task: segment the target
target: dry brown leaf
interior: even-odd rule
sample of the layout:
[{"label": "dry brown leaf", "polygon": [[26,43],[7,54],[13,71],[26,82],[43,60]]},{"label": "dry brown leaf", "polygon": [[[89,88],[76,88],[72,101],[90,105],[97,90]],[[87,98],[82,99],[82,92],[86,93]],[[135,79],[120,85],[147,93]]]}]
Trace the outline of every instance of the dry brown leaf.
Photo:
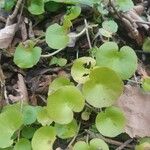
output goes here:
[{"label": "dry brown leaf", "polygon": [[141,137],[150,136],[150,94],[142,92],[139,87],[134,87],[129,85],[125,87],[125,89],[124,93],[120,98],[117,103],[117,104],[123,111],[126,117],[127,121],[127,122],[126,126],[125,131],[129,136],[133,138],[134,137]]},{"label": "dry brown leaf", "polygon": [[17,24],[12,24],[14,25],[7,26],[4,28],[0,30],[0,47],[1,49],[6,48],[8,48],[12,41],[15,33],[16,27]]}]

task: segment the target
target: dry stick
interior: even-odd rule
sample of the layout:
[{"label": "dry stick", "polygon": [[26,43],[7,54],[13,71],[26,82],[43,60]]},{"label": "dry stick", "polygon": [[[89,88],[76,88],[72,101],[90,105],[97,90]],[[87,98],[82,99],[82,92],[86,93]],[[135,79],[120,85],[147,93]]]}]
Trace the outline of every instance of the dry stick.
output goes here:
[{"label": "dry stick", "polygon": [[133,140],[134,139],[130,139],[125,142],[115,150],[121,150],[125,148],[125,146],[126,148],[128,144],[129,145]]},{"label": "dry stick", "polygon": [[150,22],[143,21],[133,20],[137,23],[142,24],[146,24],[146,25],[150,26]]},{"label": "dry stick", "polygon": [[[92,138],[99,138],[110,144],[118,146],[124,145],[122,144],[124,143],[120,142],[110,139],[104,137],[100,134],[93,133],[93,132],[89,130],[85,130],[90,136]],[[133,146],[131,145],[127,145],[124,147],[133,148]]]},{"label": "dry stick", "polygon": [[13,12],[8,18],[6,24],[6,26],[8,26],[12,24],[12,20],[16,17],[20,7],[23,1],[24,0],[18,0],[15,8]]},{"label": "dry stick", "polygon": [[80,130],[81,122],[79,122],[78,129],[76,134],[68,145],[67,148],[69,149],[74,142],[77,137]]},{"label": "dry stick", "polygon": [[89,27],[86,19],[84,19],[85,27],[86,34],[89,46],[90,49],[92,49],[92,47],[89,34],[88,27]]}]

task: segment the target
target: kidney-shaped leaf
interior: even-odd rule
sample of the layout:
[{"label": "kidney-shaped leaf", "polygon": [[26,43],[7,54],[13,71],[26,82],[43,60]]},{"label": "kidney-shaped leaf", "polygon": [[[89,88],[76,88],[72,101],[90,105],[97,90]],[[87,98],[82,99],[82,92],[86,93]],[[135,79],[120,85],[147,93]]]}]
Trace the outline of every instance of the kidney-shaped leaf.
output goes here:
[{"label": "kidney-shaped leaf", "polygon": [[34,47],[34,45],[32,41],[30,41],[29,40],[28,45],[23,45],[25,44],[20,43],[16,49],[14,56],[14,61],[17,66],[21,68],[30,68],[37,64],[41,56],[41,48],[39,47]]},{"label": "kidney-shaped leaf", "polygon": [[135,72],[137,68],[137,57],[133,49],[127,46],[122,47],[119,51],[118,45],[114,42],[107,42],[100,46],[101,47],[97,50],[96,57],[96,61],[98,66],[104,67],[108,67],[112,69],[118,73],[121,77],[123,79],[127,79],[131,77]]},{"label": "kidney-shaped leaf", "polygon": [[55,24],[52,25],[47,28],[46,33],[46,42],[48,45],[50,47],[54,49],[59,49],[64,48],[68,45],[69,41],[69,35],[68,37],[67,33],[63,27],[55,23]]},{"label": "kidney-shaped leaf", "polygon": [[119,108],[112,106],[113,107],[106,108],[105,112],[101,112],[97,115],[96,120],[96,126],[98,130],[102,135],[110,137],[114,137],[122,133],[123,132],[124,132],[125,125],[126,121],[125,117],[123,113]]},{"label": "kidney-shaped leaf", "polygon": [[19,140],[14,147],[14,150],[31,150],[31,145],[29,140],[24,138],[20,139]]},{"label": "kidney-shaped leaf", "polygon": [[50,118],[57,123],[62,124],[66,124],[70,123],[73,119],[73,111],[75,112],[79,112],[83,109],[84,105],[84,99],[81,93],[76,87],[72,86],[64,86],[48,96],[47,109],[48,115],[49,113]]},{"label": "kidney-shaped leaf", "polygon": [[79,83],[83,83],[89,79],[89,74],[91,70],[96,64],[96,62],[93,58],[89,57],[82,57],[80,58],[75,60],[73,65],[71,69],[71,74],[74,80]]},{"label": "kidney-shaped leaf", "polygon": [[87,102],[91,105],[99,108],[111,106],[117,99],[121,94],[123,90],[123,84],[120,77],[112,70],[108,68],[104,67],[98,67],[94,69],[93,69],[90,74],[89,78],[91,78],[86,82],[84,84],[82,90]]},{"label": "kidney-shaped leaf", "polygon": [[74,119],[71,123],[63,125],[59,124],[56,123],[55,126],[56,132],[58,137],[62,139],[65,139],[70,138],[76,135],[78,128],[78,126],[76,120]]},{"label": "kidney-shaped leaf", "polygon": [[11,138],[15,132],[16,131],[20,128],[23,123],[22,115],[21,112],[16,109],[10,109],[12,108],[5,110],[4,112],[0,114],[0,148],[5,148],[11,146],[13,144],[13,140]]},{"label": "kidney-shaped leaf", "polygon": [[32,139],[32,146],[33,150],[53,150],[52,147],[54,142],[56,138],[56,132],[54,128],[55,127],[45,126],[47,127],[42,127],[37,130],[34,134],[33,138]]}]

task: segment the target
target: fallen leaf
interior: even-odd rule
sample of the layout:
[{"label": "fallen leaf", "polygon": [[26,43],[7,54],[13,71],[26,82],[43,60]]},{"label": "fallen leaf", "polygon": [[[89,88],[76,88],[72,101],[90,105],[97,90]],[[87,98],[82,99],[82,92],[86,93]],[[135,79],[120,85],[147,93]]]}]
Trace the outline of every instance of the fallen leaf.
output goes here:
[{"label": "fallen leaf", "polygon": [[127,121],[126,127],[125,128],[125,132],[131,137],[141,137],[150,136],[150,95],[149,93],[145,93],[139,88],[141,87],[134,87],[129,85],[125,87],[125,89],[124,94],[121,96],[117,103],[117,104],[123,111],[126,117]]},{"label": "fallen leaf", "polygon": [[7,26],[4,28],[0,30],[0,47],[1,49],[6,48],[8,48],[11,43],[13,39],[15,34],[16,26],[18,24],[13,24],[9,26]]}]

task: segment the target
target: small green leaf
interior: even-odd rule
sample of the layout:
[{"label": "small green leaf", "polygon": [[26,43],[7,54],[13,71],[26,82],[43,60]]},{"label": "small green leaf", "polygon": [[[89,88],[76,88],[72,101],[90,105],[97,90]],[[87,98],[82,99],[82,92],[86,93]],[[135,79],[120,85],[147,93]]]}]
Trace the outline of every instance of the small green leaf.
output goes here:
[{"label": "small green leaf", "polygon": [[149,37],[145,39],[144,43],[142,49],[143,47],[143,51],[148,52],[150,52],[150,37]]},{"label": "small green leaf", "polygon": [[116,33],[118,29],[118,26],[116,22],[112,20],[107,20],[109,21],[105,21],[102,23],[102,27],[106,30],[111,33]]},{"label": "small green leaf", "polygon": [[37,115],[37,111],[36,107],[27,105],[28,106],[24,106],[23,109],[23,115],[24,125],[28,125],[34,123],[36,121]]},{"label": "small green leaf", "polygon": [[48,126],[44,126],[46,127],[42,127],[37,130],[34,135],[32,139],[32,149],[35,150],[53,150],[52,147],[54,142],[56,138],[56,132],[54,128],[55,127]]},{"label": "small green leaf", "polygon": [[82,57],[80,58],[75,60],[73,65],[71,69],[71,74],[74,80],[79,83],[83,83],[89,79],[89,74],[91,70],[96,64],[96,62],[93,58],[89,57]]},{"label": "small green leaf", "polygon": [[14,62],[18,67],[23,68],[30,68],[37,64],[41,56],[41,48],[39,47],[34,47],[34,43],[32,41],[28,41],[28,45],[25,45],[21,43],[20,42],[19,46],[17,46],[14,56]]},{"label": "small green leaf", "polygon": [[11,146],[13,144],[13,140],[12,137],[15,132],[16,131],[20,128],[23,123],[22,115],[21,112],[16,109],[15,109],[9,108],[11,109],[7,109],[2,113],[0,115],[0,148],[5,148]]},{"label": "small green leaf", "polygon": [[82,111],[82,110],[84,106],[84,99],[81,93],[76,87],[70,85],[68,86],[64,86],[51,94],[48,96],[47,105],[47,111],[50,117],[54,121],[57,123],[62,124],[66,124],[70,123],[73,119],[73,112],[78,112]]},{"label": "small green leaf", "polygon": [[114,137],[122,133],[123,132],[124,132],[125,125],[126,121],[125,117],[123,113],[119,108],[112,106],[113,107],[106,108],[105,112],[101,112],[97,115],[96,120],[96,126],[98,130],[102,135],[110,137]]},{"label": "small green leaf", "polygon": [[31,139],[33,136],[36,130],[36,128],[28,126],[26,126],[22,129],[21,133],[22,137],[26,138],[27,139]]},{"label": "small green leaf", "polygon": [[144,78],[144,80],[142,82],[142,87],[145,92],[150,92],[150,77],[146,78]]},{"label": "small green leaf", "polygon": [[46,33],[46,42],[48,45],[50,47],[54,49],[59,49],[64,48],[68,45],[69,41],[69,36],[68,36],[66,31],[65,31],[63,27],[55,23],[55,24],[52,25],[47,28]]},{"label": "small green leaf", "polygon": [[134,6],[134,4],[132,0],[116,0],[116,5],[118,6],[119,10],[123,11],[127,11],[131,10]]},{"label": "small green leaf", "polygon": [[53,81],[49,86],[49,88],[48,95],[49,95],[53,92],[63,87],[63,86],[72,85],[74,84],[71,82],[70,81],[68,78],[62,76],[60,77],[59,77],[54,80]]},{"label": "small green leaf", "polygon": [[102,67],[98,67],[94,69],[93,69],[90,74],[89,78],[91,78],[86,82],[84,84],[82,90],[87,102],[91,105],[99,108],[111,106],[119,97],[122,94],[123,90],[123,83],[120,77],[112,70],[108,68]]},{"label": "small green leaf", "polygon": [[108,37],[106,38],[111,38],[112,37],[112,33],[102,28],[101,29],[100,27],[99,32],[102,36]]},{"label": "small green leaf", "polygon": [[65,125],[57,124],[56,122],[55,126],[56,132],[58,137],[62,139],[65,139],[73,137],[76,135],[78,128],[78,126],[76,120],[75,119],[70,123]]},{"label": "small green leaf", "polygon": [[137,68],[137,57],[133,49],[128,46],[123,46],[119,51],[118,45],[114,42],[107,42],[100,46],[101,47],[97,50],[96,57],[96,61],[98,66],[104,67],[108,67],[112,69],[121,76],[121,78],[125,80],[126,79],[130,78],[135,72]]},{"label": "small green leaf", "polygon": [[[16,0],[5,0],[5,3],[4,3],[4,9],[5,9],[5,11],[7,11],[8,12],[12,10],[12,8],[13,8],[16,2]],[[1,0],[0,0],[1,1]],[[1,3],[1,2],[0,3]],[[1,7],[1,6],[0,6]]]},{"label": "small green leaf", "polygon": [[31,150],[31,144],[29,140],[24,138],[20,139],[19,140],[14,147],[14,150]]},{"label": "small green leaf", "polygon": [[39,15],[43,13],[44,13],[44,0],[30,0],[29,2],[28,9],[31,14],[35,15]]},{"label": "small green leaf", "polygon": [[43,125],[41,126],[44,126],[49,125],[53,122],[49,116],[45,107],[44,107],[38,112],[37,117],[37,121]]},{"label": "small green leaf", "polygon": [[85,141],[79,141],[74,145],[73,150],[109,150],[109,149],[108,145],[101,139],[95,138],[91,140],[89,144],[84,142]]},{"label": "small green leaf", "polygon": [[67,60],[63,58],[61,58],[53,57],[50,62],[50,65],[57,65],[61,67],[65,66],[67,64]]}]

